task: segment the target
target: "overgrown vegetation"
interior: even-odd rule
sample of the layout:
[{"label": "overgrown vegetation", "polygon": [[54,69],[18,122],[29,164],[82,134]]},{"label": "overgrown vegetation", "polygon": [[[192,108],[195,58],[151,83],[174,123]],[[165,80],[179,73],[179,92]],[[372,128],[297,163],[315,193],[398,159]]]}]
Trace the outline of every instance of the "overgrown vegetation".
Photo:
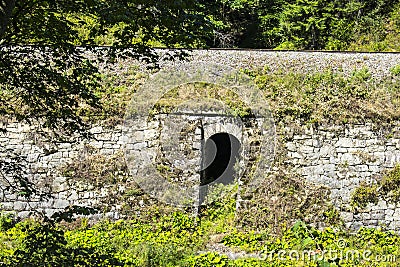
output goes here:
[{"label": "overgrown vegetation", "polygon": [[125,162],[123,159],[123,152],[120,151],[108,157],[99,153],[96,148],[86,146],[86,150],[92,149],[93,151],[74,159],[74,161],[61,167],[61,174],[71,180],[71,182],[83,182],[87,184],[90,184],[98,188],[101,188],[107,185],[109,185],[126,182],[128,176],[127,169]]},{"label": "overgrown vegetation", "polygon": [[[322,124],[327,123],[355,123],[378,122],[383,125],[400,119],[400,79],[398,67],[390,69],[391,75],[379,81],[373,78],[367,68],[355,69],[350,76],[340,71],[328,70],[316,73],[301,73],[292,71],[282,70],[271,72],[268,68],[262,69],[244,70],[246,74],[253,78],[258,87],[263,91],[275,120],[291,124],[293,122]],[[251,109],[244,104],[232,91],[222,88],[202,83],[189,84],[172,90],[162,97],[154,106],[151,112],[152,114],[167,113],[172,111],[183,104],[180,108],[184,109],[186,105],[192,105],[191,108],[196,108],[196,98],[209,99],[209,107],[215,106],[219,103],[229,107],[229,112],[240,117],[252,116]],[[110,107],[99,118],[108,120],[111,125],[120,122],[128,104],[138,86],[145,80],[146,75],[134,69],[122,72],[119,77],[124,78],[106,78],[104,86],[99,89],[98,93],[105,105]],[[205,101],[200,102],[205,106]]]},{"label": "overgrown vegetation", "polygon": [[260,183],[255,191],[251,193],[246,192],[244,186],[241,195],[241,199],[244,200],[236,215],[236,225],[241,229],[252,229],[258,231],[262,231],[269,230],[277,236],[281,235],[285,230],[297,220],[301,220],[308,224],[320,227],[329,226],[342,227],[343,223],[340,218],[338,210],[334,207],[330,201],[330,192],[329,188],[322,185],[313,184],[297,173],[287,161],[287,151],[284,145],[285,140],[287,137],[278,126],[277,131],[277,144],[275,148],[274,160],[272,164],[271,169],[265,176],[262,183]]},{"label": "overgrown vegetation", "polygon": [[[235,92],[227,88],[202,82],[195,82],[197,83],[185,84],[171,90],[164,95],[160,99],[154,106],[149,115],[153,115],[161,113],[170,113],[177,110],[186,108],[190,110],[206,111],[214,109],[216,112],[229,108],[225,111],[234,116],[238,116],[242,118],[251,116],[251,108],[246,105]],[[200,102],[200,106],[198,106]]]},{"label": "overgrown vegetation", "polygon": [[368,203],[377,204],[379,199],[383,199],[392,203],[397,203],[400,199],[400,164],[397,164],[394,168],[387,171],[380,180],[373,184],[361,183],[359,187],[353,192],[351,201],[353,206],[358,207],[365,207]]},{"label": "overgrown vegetation", "polygon": [[[323,230],[318,230],[300,221],[288,227],[277,237],[267,230],[257,232],[250,229],[242,230],[235,228],[232,201],[226,199],[207,210],[200,219],[176,210],[162,217],[154,215],[145,219],[122,220],[113,222],[103,221],[89,227],[86,220],[82,220],[80,225],[56,224],[41,221],[27,220],[0,230],[0,266],[174,266],[356,266],[371,266],[371,262],[377,266],[395,266],[399,262],[400,252],[398,245],[400,235],[378,229],[361,228],[354,236],[338,228],[327,227]],[[232,259],[227,252],[243,255],[237,259]]]},{"label": "overgrown vegetation", "polygon": [[316,224],[325,222],[329,225],[341,225],[338,212],[329,202],[329,190],[321,186],[316,186],[306,182],[305,180],[289,170],[284,171],[282,165],[279,171],[267,176],[264,181],[257,190],[238,212],[237,219],[238,226],[244,229],[257,229],[255,230],[269,229],[279,235],[285,228],[296,220],[301,219],[307,222]]},{"label": "overgrown vegetation", "polygon": [[[120,150],[112,155],[103,155],[99,153],[98,149],[89,145],[85,145],[85,152],[81,155],[73,159],[73,161],[60,166],[59,171],[61,175],[67,178],[68,187],[79,192],[91,192],[100,202],[94,206],[101,212],[108,212],[114,204],[120,207],[118,210],[121,214],[129,216],[136,212],[140,213],[147,210],[156,202],[149,195],[145,194],[129,174],[125,161],[123,151]],[[162,204],[158,204],[159,208],[167,208]]]},{"label": "overgrown vegetation", "polygon": [[394,74],[379,81],[372,78],[368,69],[362,68],[355,71],[349,76],[341,72],[328,71],[317,73],[276,72],[272,73],[267,70],[252,71],[248,72],[264,92],[275,120],[289,123],[295,121],[303,123],[315,123],[319,124],[328,123],[340,124],[345,123],[358,123],[375,122],[383,124],[398,120],[400,116],[400,82],[398,75]]},{"label": "overgrown vegetation", "polygon": [[128,67],[121,65],[116,66],[112,71],[106,69],[99,77],[99,85],[95,92],[96,97],[98,97],[102,108],[100,109],[94,109],[84,105],[80,110],[80,114],[90,121],[92,123],[100,123],[104,126],[113,126],[122,123],[126,112],[126,108],[137,88],[145,81],[149,74],[149,73],[144,70],[140,70],[139,67],[133,64]]},{"label": "overgrown vegetation", "polygon": [[[89,60],[76,45],[86,45],[89,51],[97,51],[96,45],[112,45],[102,51],[112,60],[122,49],[129,48],[123,55],[154,63],[159,57],[151,47],[246,47],[288,49],[315,49],[369,51],[399,51],[400,5],[397,1],[373,1],[281,0],[272,2],[259,0],[213,1],[56,1],[2,1],[0,8],[0,116],[12,116],[19,121],[41,124],[38,130],[49,129],[55,134],[67,138],[77,131],[87,135],[88,124],[85,118],[95,115],[97,120],[107,119],[110,124],[120,123],[127,104],[144,75],[133,68],[122,73],[122,78],[110,73],[99,74],[98,66]],[[312,187],[296,176],[280,170],[268,178],[242,212],[235,215],[235,197],[231,195],[201,210],[200,219],[174,209],[154,205],[137,217],[131,214],[131,220],[113,222],[104,221],[90,227],[84,218],[78,227],[46,219],[17,222],[8,214],[0,216],[0,266],[258,266],[370,266],[370,258],[379,264],[378,256],[393,256],[388,261],[399,257],[399,235],[377,229],[361,229],[354,237],[340,230],[337,210],[323,201],[328,191]],[[400,67],[390,69],[392,75],[377,83],[366,69],[355,70],[351,76],[331,71],[309,74],[252,70],[248,72],[265,93],[277,121],[309,123],[340,123],[391,122],[400,119],[399,80]],[[89,156],[64,168],[65,176],[86,182],[98,188],[126,181],[124,166],[113,158]],[[192,96],[216,99],[226,104],[234,114],[244,118],[252,113],[233,93],[226,89],[217,90],[210,85],[197,83],[190,89],[172,91],[156,104],[153,112],[170,111],[183,92]],[[398,165],[373,186],[363,185],[355,191],[352,200],[357,207],[375,203],[381,198],[393,202],[400,200],[400,165]],[[219,251],[200,253],[216,243],[229,249],[255,253],[261,257],[233,260]],[[25,176],[24,169],[19,168],[24,161],[2,161],[2,179],[8,181],[8,173]],[[282,250],[312,251],[308,260],[296,260],[287,255],[282,260],[276,252]],[[36,193],[35,188],[23,178],[13,186],[22,198]],[[136,187],[128,187],[127,192],[121,192],[127,210],[143,192]],[[320,231],[303,222],[293,223],[294,218],[300,218],[309,223],[321,222],[338,227]],[[339,248],[344,253],[320,257],[325,250]],[[347,257],[349,251],[356,251],[358,256],[352,258]],[[369,250],[369,259],[358,255]],[[68,218],[77,212],[72,207]]]}]

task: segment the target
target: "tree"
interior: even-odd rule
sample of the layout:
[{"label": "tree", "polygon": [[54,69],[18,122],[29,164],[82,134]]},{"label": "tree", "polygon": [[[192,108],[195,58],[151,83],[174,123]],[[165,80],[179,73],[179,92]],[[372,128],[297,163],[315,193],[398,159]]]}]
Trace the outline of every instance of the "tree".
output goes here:
[{"label": "tree", "polygon": [[[128,47],[124,54],[152,62],[157,61],[157,55],[151,48],[151,41],[156,40],[168,47],[184,46],[189,47],[201,44],[201,35],[207,31],[207,22],[195,12],[196,5],[194,1],[162,1],[124,0],[114,1],[92,0],[49,0],[23,0],[19,1],[1,0],[0,41],[0,115],[10,115],[25,122],[40,121],[43,127],[61,130],[68,134],[74,131],[85,129],[85,124],[79,112],[83,105],[100,109],[98,100],[93,92],[98,85],[96,66],[84,56],[84,51],[73,44],[85,45],[87,50],[93,50],[96,44],[96,37],[107,34],[112,38],[113,46],[105,50],[109,56]],[[77,30],[77,25],[83,26],[88,23],[83,17],[92,17],[95,22],[85,40],[80,37]],[[109,34],[113,25],[119,25],[120,29]]]},{"label": "tree", "polygon": [[333,1],[323,0],[288,0],[282,5],[283,9],[279,17],[279,22],[274,31],[280,38],[281,43],[278,48],[321,50],[321,49],[336,50],[345,50],[351,41],[354,41],[359,33],[365,31],[375,33],[374,24],[382,22],[382,17],[388,16],[394,5],[394,1],[353,1],[337,0]]},{"label": "tree", "polygon": [[[188,0],[175,1],[141,0],[118,0],[114,1],[96,0],[1,0],[0,9],[0,118],[11,117],[17,121],[37,125],[37,130],[44,133],[49,133],[58,140],[69,138],[73,132],[87,135],[89,125],[85,119],[83,109],[103,109],[95,92],[99,85],[99,73],[95,62],[88,59],[85,53],[98,51],[97,42],[98,37],[106,35],[112,39],[112,46],[101,50],[106,58],[111,58],[118,53],[121,56],[129,56],[155,63],[159,57],[152,47],[152,41],[157,41],[167,47],[183,46],[188,47],[195,47],[202,44],[203,33],[208,31],[208,22],[196,13],[196,1]],[[10,170],[21,170],[22,161],[0,161],[1,176],[8,178]],[[17,175],[20,190],[33,194],[35,190],[28,190],[31,185],[25,179],[26,175]],[[87,26],[91,30],[83,38],[79,33],[79,28]],[[9,155],[11,151],[1,151],[5,155]],[[20,155],[13,155],[13,158],[18,159]],[[110,30],[116,26],[118,31]],[[91,25],[86,18],[90,18]]]},{"label": "tree", "polygon": [[317,0],[297,0],[292,3],[287,3],[282,13],[280,20],[279,31],[282,36],[282,40],[287,47],[283,48],[312,49],[324,49],[328,41],[328,38],[333,35],[333,30],[337,22],[343,18],[342,13],[337,1]]},{"label": "tree", "polygon": [[235,1],[224,0],[210,1],[204,0],[199,1],[203,9],[203,14],[208,17],[214,24],[214,29],[213,38],[207,42],[210,46],[219,47],[236,47],[257,48],[266,47],[261,37],[261,23],[260,18],[270,11],[275,7],[271,1],[257,0],[233,0]]}]

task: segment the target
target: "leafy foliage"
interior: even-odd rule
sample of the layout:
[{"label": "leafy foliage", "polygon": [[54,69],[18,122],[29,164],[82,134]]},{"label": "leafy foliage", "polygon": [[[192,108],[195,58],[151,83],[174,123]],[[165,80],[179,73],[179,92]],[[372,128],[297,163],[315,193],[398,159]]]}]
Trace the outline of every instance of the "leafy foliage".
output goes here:
[{"label": "leafy foliage", "polygon": [[26,47],[15,46],[0,48],[0,69],[2,74],[0,78],[0,100],[1,104],[0,115],[7,116],[30,124],[39,122],[39,132],[43,132],[47,129],[52,129],[58,136],[63,137],[76,131],[83,131],[88,127],[79,113],[80,107],[87,105],[95,108],[99,108],[98,98],[94,95],[93,91],[98,85],[96,74],[98,70],[73,47]]},{"label": "leafy foliage", "polygon": [[[87,106],[98,110],[102,109],[98,98],[94,93],[99,84],[99,79],[97,65],[87,57],[87,53],[94,52],[100,60],[103,56],[111,59],[115,56],[128,56],[155,63],[159,57],[151,48],[151,41],[158,41],[167,47],[183,46],[196,46],[201,40],[197,36],[208,31],[205,19],[194,12],[195,1],[169,1],[161,4],[157,1],[65,1],[17,1],[12,13],[7,29],[0,38],[0,104],[0,115],[7,115],[27,123],[40,122],[40,128],[48,128],[66,136],[75,131],[84,131],[87,125],[82,117],[81,108]],[[112,38],[112,47],[100,50],[103,55],[98,55],[99,50],[92,46],[99,44],[98,38],[105,34]],[[79,27],[87,27],[88,32],[83,38],[79,31]],[[74,45],[86,45],[85,50]],[[118,30],[111,29],[116,26]]]},{"label": "leafy foliage", "polygon": [[0,231],[6,231],[11,228],[16,224],[16,220],[14,218],[13,214],[9,213],[0,213]]},{"label": "leafy foliage", "polygon": [[369,185],[365,183],[360,184],[360,186],[356,188],[352,195],[352,205],[356,207],[365,207],[368,203],[378,204],[379,199],[383,199],[387,201],[395,203],[400,200],[400,164],[397,164],[394,168],[390,169],[383,175],[382,179],[375,184]]},{"label": "leafy foliage", "polygon": [[359,187],[355,189],[353,193],[352,192],[352,197],[351,202],[353,206],[363,207],[367,205],[369,203],[377,204],[379,200],[379,198],[377,190],[377,185],[372,185],[368,186],[367,184],[363,183],[361,183]]},{"label": "leafy foliage", "polygon": [[25,222],[16,226],[17,230],[23,237],[21,240],[20,246],[8,257],[4,257],[4,255],[0,255],[3,263],[1,266],[72,266],[122,266],[122,264],[112,256],[97,253],[97,252],[89,249],[75,248],[69,248],[67,245],[67,241],[64,235],[64,231],[53,225],[48,223],[30,222]]},{"label": "leafy foliage", "polygon": [[257,233],[253,231],[245,232],[234,230],[234,231],[226,235],[222,238],[222,243],[228,246],[236,247],[240,247],[242,249],[246,251],[257,251],[262,245],[262,241],[266,239],[265,234],[266,233]]},{"label": "leafy foliage", "polygon": [[218,1],[201,1],[205,16],[209,17],[214,26],[214,38],[208,40],[208,45],[220,47],[272,48],[281,49],[306,49],[313,50],[317,49],[338,50],[398,51],[398,28],[396,23],[398,14],[399,6],[396,1],[346,1],[340,0],[336,1],[318,0],[238,0],[232,1],[220,0]]},{"label": "leafy foliage", "polygon": [[[318,230],[311,226],[299,221],[282,233],[280,237],[272,238],[267,235],[254,235],[258,242],[262,242],[260,246],[254,248],[258,253],[250,256],[237,259],[233,259],[218,251],[195,253],[200,249],[204,251],[204,239],[211,233],[207,231],[207,226],[199,222],[195,222],[192,217],[179,213],[174,213],[159,222],[121,221],[114,222],[104,221],[90,227],[86,225],[70,230],[42,222],[32,221],[27,221],[16,224],[13,228],[0,231],[1,249],[0,256],[3,266],[160,266],[305,266],[355,266],[368,266],[372,263],[378,263],[374,257],[385,256],[388,261],[383,264],[395,264],[400,252],[397,245],[400,240],[397,234],[372,228],[362,228],[353,236],[346,232],[329,228]],[[236,231],[226,235],[225,242],[228,246],[243,247],[252,243],[252,233],[245,238],[233,238],[246,236],[246,234]],[[296,254],[289,251],[296,251],[301,255],[307,255],[304,259],[300,257],[296,259]],[[236,240],[233,244],[229,244],[228,240]],[[368,255],[367,259],[359,255]],[[284,257],[281,251],[286,251]],[[12,246],[5,249],[8,244]]]},{"label": "leafy foliage", "polygon": [[[195,47],[203,45],[200,36],[208,31],[208,22],[194,11],[197,5],[195,1],[143,1],[139,0],[125,1],[81,0],[77,1],[65,0],[60,1],[50,0],[17,1],[7,0],[0,3],[0,73],[0,119],[5,122],[0,127],[1,132],[7,131],[7,121],[14,120],[34,126],[31,131],[44,135],[52,142],[66,141],[73,142],[78,138],[91,136],[88,131],[90,123],[88,116],[102,114],[108,111],[116,112],[104,98],[111,93],[102,91],[103,78],[99,73],[99,64],[112,61],[117,57],[129,57],[151,63],[153,68],[160,56],[152,48],[155,41],[166,47]],[[12,159],[13,163],[0,161],[1,180],[6,180],[6,186],[27,196],[34,194],[36,190],[31,182],[22,174],[24,161],[16,162]],[[96,47],[105,35],[112,46],[105,48]],[[184,56],[185,51],[164,55],[167,59]],[[13,152],[18,158],[18,152]]]}]

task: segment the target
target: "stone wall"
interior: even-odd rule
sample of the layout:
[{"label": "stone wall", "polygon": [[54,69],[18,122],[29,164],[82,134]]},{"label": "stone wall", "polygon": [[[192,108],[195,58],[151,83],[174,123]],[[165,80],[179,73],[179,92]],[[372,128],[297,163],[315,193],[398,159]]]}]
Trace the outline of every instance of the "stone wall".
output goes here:
[{"label": "stone wall", "polygon": [[[237,117],[209,114],[183,115],[161,114],[149,121],[135,121],[134,125],[125,124],[112,127],[95,126],[90,131],[93,136],[89,139],[76,139],[70,142],[58,143],[50,142],[40,135],[32,135],[33,127],[10,121],[5,123],[7,131],[1,136],[2,152],[1,156],[4,161],[11,156],[7,151],[23,156],[22,165],[27,176],[33,183],[38,192],[28,199],[7,188],[8,182],[12,180],[11,176],[4,175],[0,181],[1,189],[0,204],[2,210],[16,212],[18,217],[25,217],[36,212],[44,213],[49,216],[72,205],[95,207],[106,211],[106,217],[119,218],[123,204],[132,205],[129,212],[139,212],[140,208],[155,203],[155,197],[162,202],[164,198],[157,193],[165,193],[166,187],[156,193],[147,181],[154,180],[159,174],[161,179],[169,179],[177,185],[197,187],[200,183],[201,163],[202,159],[201,152],[205,140],[217,133],[228,133],[238,138],[243,145],[241,151],[241,170],[245,169],[244,163],[250,168],[259,149],[259,143],[251,143],[260,135],[254,133],[258,121],[250,120],[244,126]],[[88,169],[90,164],[95,165],[107,173],[109,168],[118,173],[114,181],[100,175],[101,171]],[[124,199],[120,195],[129,195],[129,191],[138,190],[138,182],[151,197],[143,197],[141,192]],[[185,193],[171,191],[170,193],[182,197]],[[188,196],[194,201],[198,201],[198,195]],[[168,204],[182,204],[169,200],[164,200]],[[200,194],[196,187],[194,193]],[[87,171],[92,171],[94,178]]]},{"label": "stone wall", "polygon": [[[377,205],[370,204],[362,211],[355,214],[350,205],[350,195],[361,181],[370,182],[380,178],[382,172],[400,162],[400,127],[396,126],[388,133],[374,130],[374,125],[349,125],[313,128],[313,126],[306,127],[300,135],[289,128],[285,128],[287,141],[284,145],[287,150],[286,161],[308,181],[326,186],[331,189],[331,201],[341,211],[341,215],[347,226],[352,229],[358,229],[361,225],[372,226],[384,225],[391,229],[400,230],[400,204],[391,204],[381,199]],[[8,132],[0,139],[7,149],[19,151],[27,156],[28,170],[33,173],[35,183],[43,188],[51,188],[51,198],[44,200],[36,198],[27,201],[24,197],[2,191],[1,206],[3,210],[16,211],[18,216],[24,217],[34,210],[42,211],[49,215],[70,205],[97,206],[102,203],[110,206],[106,215],[115,218],[119,218],[121,203],[109,204],[107,197],[111,190],[117,190],[114,185],[107,185],[99,189],[86,183],[73,182],[59,172],[66,163],[82,160],[88,155],[102,155],[124,161],[124,148],[139,153],[144,150],[147,155],[153,154],[155,162],[161,155],[162,149],[157,145],[162,129],[158,123],[165,120],[165,116],[136,131],[136,141],[128,142],[122,126],[109,129],[100,126],[92,128],[93,140],[86,140],[72,144],[68,143],[49,144],[37,139],[31,139],[29,128],[15,123],[8,124]],[[188,160],[178,163],[170,162],[169,170],[198,183],[199,175],[201,140],[199,134],[200,124],[190,130],[194,137],[186,139],[186,143],[194,153],[192,157],[182,154]],[[201,118],[192,116],[184,119],[190,123],[202,119],[204,129],[208,136],[220,132],[232,133],[245,143],[249,135],[246,131],[244,137],[236,124],[225,118]],[[120,184],[119,192],[124,195],[129,189],[129,181]],[[137,204],[142,206],[149,202],[137,198]],[[257,154],[257,148],[250,152],[253,156]],[[188,150],[182,147],[181,151]]]},{"label": "stone wall", "polygon": [[[94,138],[89,140],[79,139],[72,142],[54,143],[35,133],[32,127],[10,121],[4,121],[7,125],[7,132],[0,134],[1,158],[6,161],[10,159],[11,153],[26,156],[24,160],[25,176],[29,178],[41,193],[48,195],[43,198],[36,194],[28,200],[23,196],[7,189],[11,178],[4,172],[1,181],[0,203],[2,210],[15,212],[19,217],[25,217],[35,210],[50,215],[71,205],[93,206],[101,207],[102,216],[120,218],[128,207],[130,212],[140,212],[141,208],[156,202],[141,191],[133,177],[143,172],[139,169],[131,168],[126,169],[121,162],[127,161],[127,165],[136,164],[135,159],[147,158],[154,163],[158,172],[176,179],[178,183],[191,182],[194,187],[200,182],[200,174],[202,141],[216,133],[225,132],[234,135],[241,141],[243,147],[241,169],[251,168],[256,160],[259,149],[257,139],[262,133],[257,132],[257,121],[241,124],[235,118],[219,116],[191,115],[180,116],[178,120],[185,123],[178,130],[188,129],[179,133],[184,140],[182,148],[178,146],[171,150],[164,149],[160,141],[170,138],[171,130],[165,122],[174,120],[173,115],[157,115],[154,120],[133,126],[129,125],[130,134],[127,134],[127,125],[118,125],[113,127],[95,126],[91,129]],[[394,166],[400,159],[400,125],[392,125],[388,131],[384,131],[380,125],[365,124],[359,125],[303,126],[301,130],[283,126],[283,134],[286,141],[283,145],[286,151],[285,161],[309,182],[326,185],[331,191],[331,201],[340,212],[343,220],[350,229],[358,229],[361,225],[372,226],[384,225],[390,229],[400,231],[400,204],[391,204],[381,199],[377,205],[368,205],[363,211],[355,212],[350,205],[350,197],[354,189],[363,181],[370,182],[380,178],[383,171]],[[365,67],[369,68],[374,78],[378,79],[389,74],[389,69],[400,62],[400,54],[312,53],[297,52],[231,51],[195,51],[190,60],[213,61],[236,68],[251,67],[267,67],[273,69],[285,69],[302,72],[315,72],[330,69],[351,73],[354,69]],[[82,172],[80,179],[74,179],[73,175],[67,173],[68,167],[78,165],[85,169],[88,159],[99,165],[110,166],[113,173],[107,173],[106,181],[99,181],[94,177],[86,177],[87,173]],[[180,160],[165,160],[172,150]],[[125,64],[118,64],[123,68],[131,64],[138,64],[129,61]],[[172,63],[161,63],[165,67]]]},{"label": "stone wall", "polygon": [[353,125],[320,127],[316,128],[312,126],[306,127],[302,134],[294,134],[291,129],[287,129],[285,146],[288,152],[287,160],[294,168],[300,174],[308,181],[327,186],[331,191],[331,199],[334,205],[341,211],[341,215],[348,228],[357,229],[361,226],[385,226],[391,229],[400,230],[400,204],[392,204],[380,199],[377,205],[370,204],[363,210],[354,214],[354,210],[350,205],[350,198],[353,191],[363,181],[367,183],[375,182],[381,178],[383,171],[394,167],[396,163],[400,162],[400,129],[399,125],[384,131],[371,124],[365,125]]}]

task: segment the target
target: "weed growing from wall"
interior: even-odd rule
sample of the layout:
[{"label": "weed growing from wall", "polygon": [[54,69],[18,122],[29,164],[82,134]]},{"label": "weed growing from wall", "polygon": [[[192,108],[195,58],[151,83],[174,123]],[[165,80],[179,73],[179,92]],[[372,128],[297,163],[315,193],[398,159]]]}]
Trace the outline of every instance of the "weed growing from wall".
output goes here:
[{"label": "weed growing from wall", "polygon": [[368,203],[377,204],[380,198],[393,203],[397,203],[400,199],[400,164],[397,164],[395,167],[385,172],[381,180],[378,180],[376,184],[371,184],[361,183],[359,187],[355,189],[353,193],[351,198],[351,202],[352,206],[357,207],[364,208]]}]

